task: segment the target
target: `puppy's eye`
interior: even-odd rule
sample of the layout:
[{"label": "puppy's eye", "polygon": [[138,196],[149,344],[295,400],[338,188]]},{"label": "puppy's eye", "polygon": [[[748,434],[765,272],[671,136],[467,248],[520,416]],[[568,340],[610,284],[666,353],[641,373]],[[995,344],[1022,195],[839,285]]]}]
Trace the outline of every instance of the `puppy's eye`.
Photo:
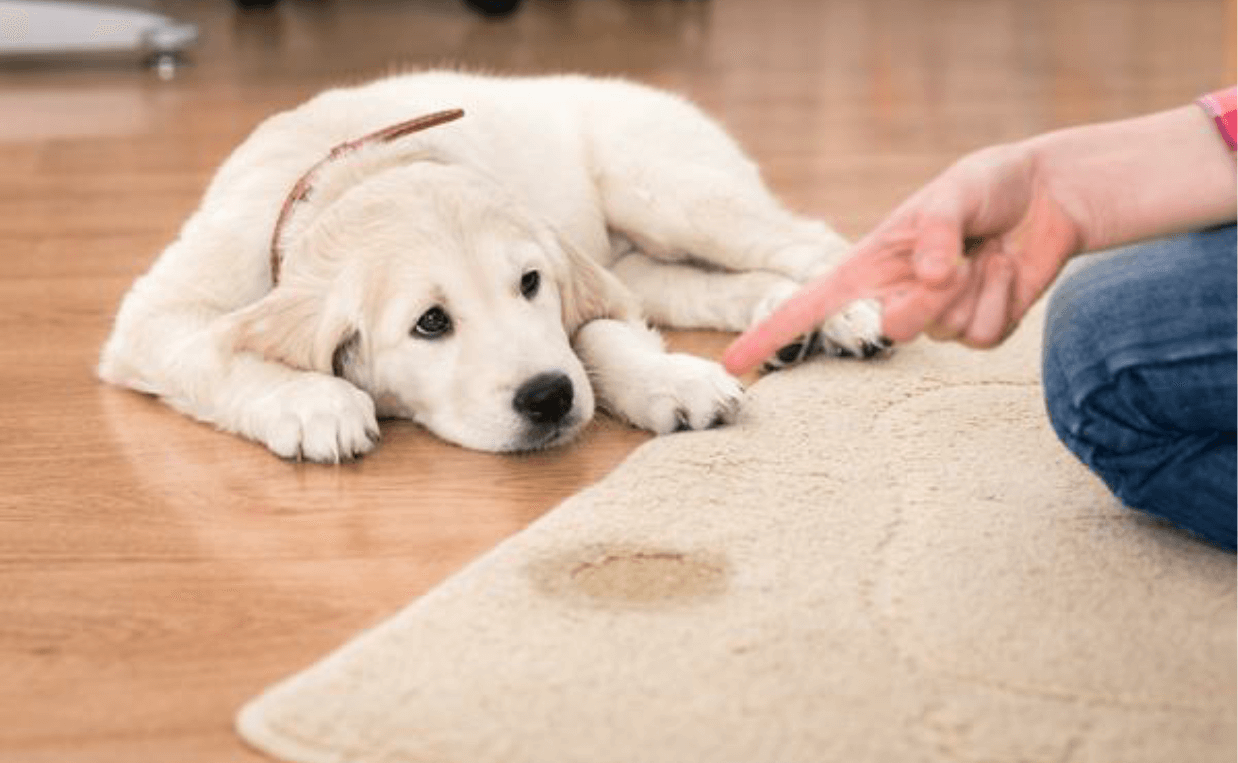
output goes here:
[{"label": "puppy's eye", "polygon": [[419,319],[413,328],[411,333],[417,337],[427,339],[437,339],[450,332],[452,328],[452,320],[442,308],[436,306],[426,311]]},{"label": "puppy's eye", "polygon": [[538,293],[540,286],[540,275],[537,270],[527,271],[522,277],[521,282],[521,294],[527,299],[533,299]]}]

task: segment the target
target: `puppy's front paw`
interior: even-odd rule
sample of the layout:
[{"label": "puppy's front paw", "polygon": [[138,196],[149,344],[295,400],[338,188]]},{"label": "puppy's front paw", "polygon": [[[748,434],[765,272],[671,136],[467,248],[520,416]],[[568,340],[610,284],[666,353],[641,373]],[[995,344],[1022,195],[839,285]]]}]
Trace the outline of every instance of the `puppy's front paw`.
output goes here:
[{"label": "puppy's front paw", "polygon": [[667,354],[660,357],[646,369],[642,383],[626,390],[622,400],[616,401],[617,413],[639,427],[661,434],[689,430],[699,430],[731,423],[738,412],[743,393],[743,387],[717,363],[688,354]]},{"label": "puppy's front paw", "polygon": [[372,450],[378,442],[379,434],[374,403],[368,395],[350,383],[338,378],[313,374],[304,374],[272,391],[263,398],[254,402],[254,419],[250,434],[283,458],[333,463],[357,457]]}]

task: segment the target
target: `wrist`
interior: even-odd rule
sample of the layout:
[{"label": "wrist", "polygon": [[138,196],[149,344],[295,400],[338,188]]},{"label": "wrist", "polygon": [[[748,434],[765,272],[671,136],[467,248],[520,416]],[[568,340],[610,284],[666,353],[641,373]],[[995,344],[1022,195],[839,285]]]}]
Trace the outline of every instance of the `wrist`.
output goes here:
[{"label": "wrist", "polygon": [[1023,144],[1045,193],[1059,206],[1078,231],[1079,251],[1093,251],[1233,221],[1235,204],[1234,162],[1225,144],[1202,109],[1192,105],[1127,120],[1064,129],[1029,139]]},{"label": "wrist", "polygon": [[1096,205],[1097,199],[1086,181],[1086,175],[1076,157],[1072,157],[1072,136],[1065,130],[1043,134],[1027,139],[1018,144],[1021,152],[1025,155],[1032,174],[1032,186],[1045,202],[1057,208],[1061,218],[1061,225],[1069,230],[1070,247],[1063,259],[1098,248],[1098,244],[1104,237],[1101,231],[1105,215]]}]

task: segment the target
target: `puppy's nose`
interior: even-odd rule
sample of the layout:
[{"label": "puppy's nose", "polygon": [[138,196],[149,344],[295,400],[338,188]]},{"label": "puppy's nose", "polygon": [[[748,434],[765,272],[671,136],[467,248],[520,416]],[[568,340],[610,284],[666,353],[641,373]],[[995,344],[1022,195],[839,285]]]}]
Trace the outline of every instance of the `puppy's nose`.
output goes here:
[{"label": "puppy's nose", "polygon": [[524,383],[517,391],[513,399],[513,406],[518,413],[535,424],[554,424],[562,420],[571,409],[574,391],[571,380],[565,374],[558,372],[547,372],[533,377]]}]

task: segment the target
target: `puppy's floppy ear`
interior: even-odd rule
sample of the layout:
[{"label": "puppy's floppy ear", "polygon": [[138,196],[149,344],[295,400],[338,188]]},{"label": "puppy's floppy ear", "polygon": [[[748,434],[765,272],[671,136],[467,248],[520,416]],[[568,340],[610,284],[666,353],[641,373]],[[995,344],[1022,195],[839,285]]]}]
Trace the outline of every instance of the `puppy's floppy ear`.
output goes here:
[{"label": "puppy's floppy ear", "polygon": [[323,290],[304,286],[279,285],[263,298],[233,315],[232,336],[233,346],[236,351],[252,351],[266,358],[298,369],[345,376],[351,363],[355,361],[360,336],[358,327],[340,311],[331,309],[329,298]]},{"label": "puppy's floppy ear", "polygon": [[601,318],[627,320],[640,318],[640,310],[636,297],[612,273],[578,250],[565,237],[555,234],[557,249],[562,255],[556,265],[556,275],[561,295],[563,322],[569,336],[587,322]]}]

